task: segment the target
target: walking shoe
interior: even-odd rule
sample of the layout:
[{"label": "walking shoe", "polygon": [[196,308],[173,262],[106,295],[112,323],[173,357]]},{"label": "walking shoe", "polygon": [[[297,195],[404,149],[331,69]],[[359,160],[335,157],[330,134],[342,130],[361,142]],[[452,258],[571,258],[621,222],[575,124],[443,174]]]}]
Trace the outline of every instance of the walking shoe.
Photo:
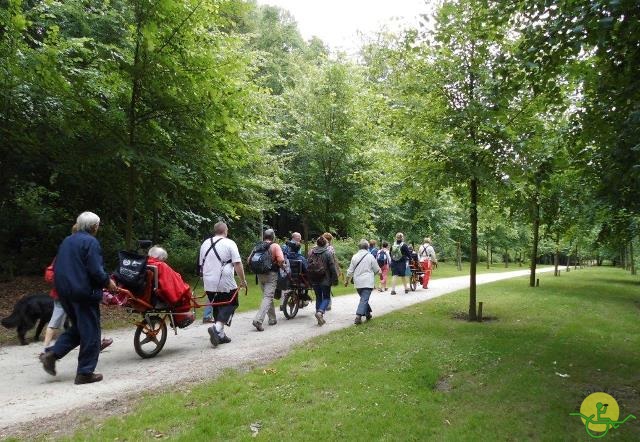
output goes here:
[{"label": "walking shoe", "polygon": [[223,336],[219,338],[221,344],[230,343],[231,341],[231,339],[226,335]]},{"label": "walking shoe", "polygon": [[367,322],[368,320],[369,322],[372,318],[372,313],[371,315],[370,313],[366,315]]},{"label": "walking shoe", "polygon": [[252,323],[253,326],[260,332],[264,331],[264,329],[261,323],[257,321],[254,320]]},{"label": "walking shoe", "polygon": [[316,312],[315,317],[316,317],[318,326],[321,326],[325,324],[326,322],[327,321],[323,318],[323,314],[321,311],[317,311],[319,312]]},{"label": "walking shoe", "polygon": [[220,342],[220,339],[217,332],[215,330],[213,326],[207,329],[208,332],[210,336],[210,341],[213,346],[213,347],[217,347]]},{"label": "walking shoe", "polygon": [[355,325],[359,325],[363,323],[362,322],[361,315],[356,315],[354,322]]},{"label": "walking shoe", "polygon": [[392,290],[390,294],[392,295],[396,295],[396,291],[394,290]]},{"label": "walking shoe", "polygon": [[269,320],[268,323],[268,325],[272,326],[277,324],[277,320]]},{"label": "walking shoe", "polygon": [[113,339],[109,338],[103,338],[101,342],[101,351],[105,349],[110,346],[113,342]]},{"label": "walking shoe", "polygon": [[212,318],[203,318],[202,323],[204,324],[211,323],[215,323],[214,319]]},{"label": "walking shoe", "polygon": [[408,294],[409,293],[409,289],[406,289],[405,287],[405,294]]},{"label": "walking shoe", "polygon": [[49,374],[56,377],[56,372],[55,365],[57,359],[55,355],[52,351],[48,351],[39,355],[39,359],[43,365],[43,369]]},{"label": "walking shoe", "polygon": [[385,286],[384,291],[388,291],[388,287],[386,287]]},{"label": "walking shoe", "polygon": [[74,382],[76,385],[92,383],[97,382],[99,382],[103,380],[103,375],[101,374],[95,373],[91,373],[89,374],[77,374]]}]

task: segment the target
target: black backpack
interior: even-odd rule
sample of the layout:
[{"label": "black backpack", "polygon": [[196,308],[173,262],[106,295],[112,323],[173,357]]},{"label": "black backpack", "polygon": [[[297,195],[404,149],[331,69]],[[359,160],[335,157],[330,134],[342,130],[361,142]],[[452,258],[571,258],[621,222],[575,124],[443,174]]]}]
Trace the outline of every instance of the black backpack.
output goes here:
[{"label": "black backpack", "polygon": [[379,267],[382,267],[387,264],[387,259],[388,259],[386,251],[382,250],[381,249],[378,253],[377,258],[376,257]]},{"label": "black backpack", "polygon": [[256,274],[266,274],[273,270],[273,260],[270,251],[271,242],[262,241],[255,246],[251,253],[249,260],[249,269]]},{"label": "black backpack", "polygon": [[116,281],[126,288],[134,292],[138,292],[145,288],[146,280],[147,256],[141,255],[127,251],[120,251],[118,254],[119,261],[118,266],[114,275]]},{"label": "black backpack", "polygon": [[327,273],[327,267],[324,255],[325,252],[317,254],[312,252],[308,260],[307,270],[307,274],[311,283],[319,283],[326,277]]}]

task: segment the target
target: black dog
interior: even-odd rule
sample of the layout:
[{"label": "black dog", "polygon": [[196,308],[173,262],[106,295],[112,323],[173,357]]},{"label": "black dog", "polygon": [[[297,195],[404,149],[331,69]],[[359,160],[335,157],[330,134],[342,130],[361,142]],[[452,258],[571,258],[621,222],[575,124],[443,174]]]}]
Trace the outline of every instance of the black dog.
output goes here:
[{"label": "black dog", "polygon": [[51,318],[54,306],[53,299],[47,294],[32,294],[24,297],[17,301],[11,314],[7,317],[1,320],[1,324],[7,328],[17,327],[17,332],[21,345],[27,345],[28,343],[25,337],[26,334],[36,323],[39,320],[34,338],[34,342],[40,340],[40,334],[45,325]]}]

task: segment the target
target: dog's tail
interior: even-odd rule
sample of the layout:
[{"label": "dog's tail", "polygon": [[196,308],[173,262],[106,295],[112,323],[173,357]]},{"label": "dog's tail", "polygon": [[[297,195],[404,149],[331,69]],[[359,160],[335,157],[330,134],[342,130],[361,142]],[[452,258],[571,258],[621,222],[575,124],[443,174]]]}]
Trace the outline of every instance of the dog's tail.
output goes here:
[{"label": "dog's tail", "polygon": [[3,326],[9,329],[17,326],[18,322],[19,315],[14,311],[11,315],[7,317],[2,319],[0,322]]}]

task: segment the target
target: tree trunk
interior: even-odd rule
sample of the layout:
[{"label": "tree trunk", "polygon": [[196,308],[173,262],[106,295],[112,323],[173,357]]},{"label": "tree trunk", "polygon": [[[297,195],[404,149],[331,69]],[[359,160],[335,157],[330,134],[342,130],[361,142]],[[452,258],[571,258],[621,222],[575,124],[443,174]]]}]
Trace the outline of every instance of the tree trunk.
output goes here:
[{"label": "tree trunk", "polygon": [[578,257],[578,248],[577,244],[576,244],[574,252],[575,259],[574,260],[574,270],[577,270],[579,258]]},{"label": "tree trunk", "polygon": [[505,249],[505,254],[504,258],[505,268],[508,268],[509,266],[509,250],[507,249]]},{"label": "tree trunk", "polygon": [[303,215],[302,219],[303,235],[305,247],[305,256],[308,256],[309,242],[309,232],[308,219],[307,215]]},{"label": "tree trunk", "polygon": [[470,180],[470,212],[471,236],[470,265],[470,278],[469,301],[469,320],[474,321],[477,319],[476,299],[476,281],[478,249],[478,234],[477,230],[478,224],[478,215],[477,211],[478,199],[478,181],[475,177]]},{"label": "tree trunk", "polygon": [[462,270],[461,257],[461,244],[459,240],[456,244],[456,250],[457,258],[456,256],[457,262],[457,270],[460,271]]},{"label": "tree trunk", "polygon": [[559,276],[559,245],[560,235],[556,233],[556,245],[554,257],[554,276]]},{"label": "tree trunk", "polygon": [[636,273],[635,262],[634,257],[633,238],[632,236],[629,247],[630,251],[630,259],[631,273],[632,275],[636,275]]},{"label": "tree trunk", "polygon": [[490,244],[487,243],[486,248],[486,268],[489,269],[490,269]]},{"label": "tree trunk", "polygon": [[[136,11],[136,17],[137,21],[136,42],[132,71],[132,88],[129,106],[128,125],[128,142],[131,153],[136,151],[136,130],[137,126],[136,115],[136,111],[140,97],[142,85],[140,75],[141,70],[140,63],[141,59],[142,21],[142,17],[140,11]],[[136,172],[133,166],[135,158],[131,158],[126,166],[128,170],[127,179],[126,204],[125,248],[130,249],[133,237],[133,222],[135,207]]]},{"label": "tree trunk", "polygon": [[531,253],[530,282],[530,287],[535,287],[536,271],[537,259],[538,251],[540,215],[540,206],[538,194],[536,193],[534,196],[535,200],[534,201],[533,226],[532,228],[533,232],[533,241]]}]

